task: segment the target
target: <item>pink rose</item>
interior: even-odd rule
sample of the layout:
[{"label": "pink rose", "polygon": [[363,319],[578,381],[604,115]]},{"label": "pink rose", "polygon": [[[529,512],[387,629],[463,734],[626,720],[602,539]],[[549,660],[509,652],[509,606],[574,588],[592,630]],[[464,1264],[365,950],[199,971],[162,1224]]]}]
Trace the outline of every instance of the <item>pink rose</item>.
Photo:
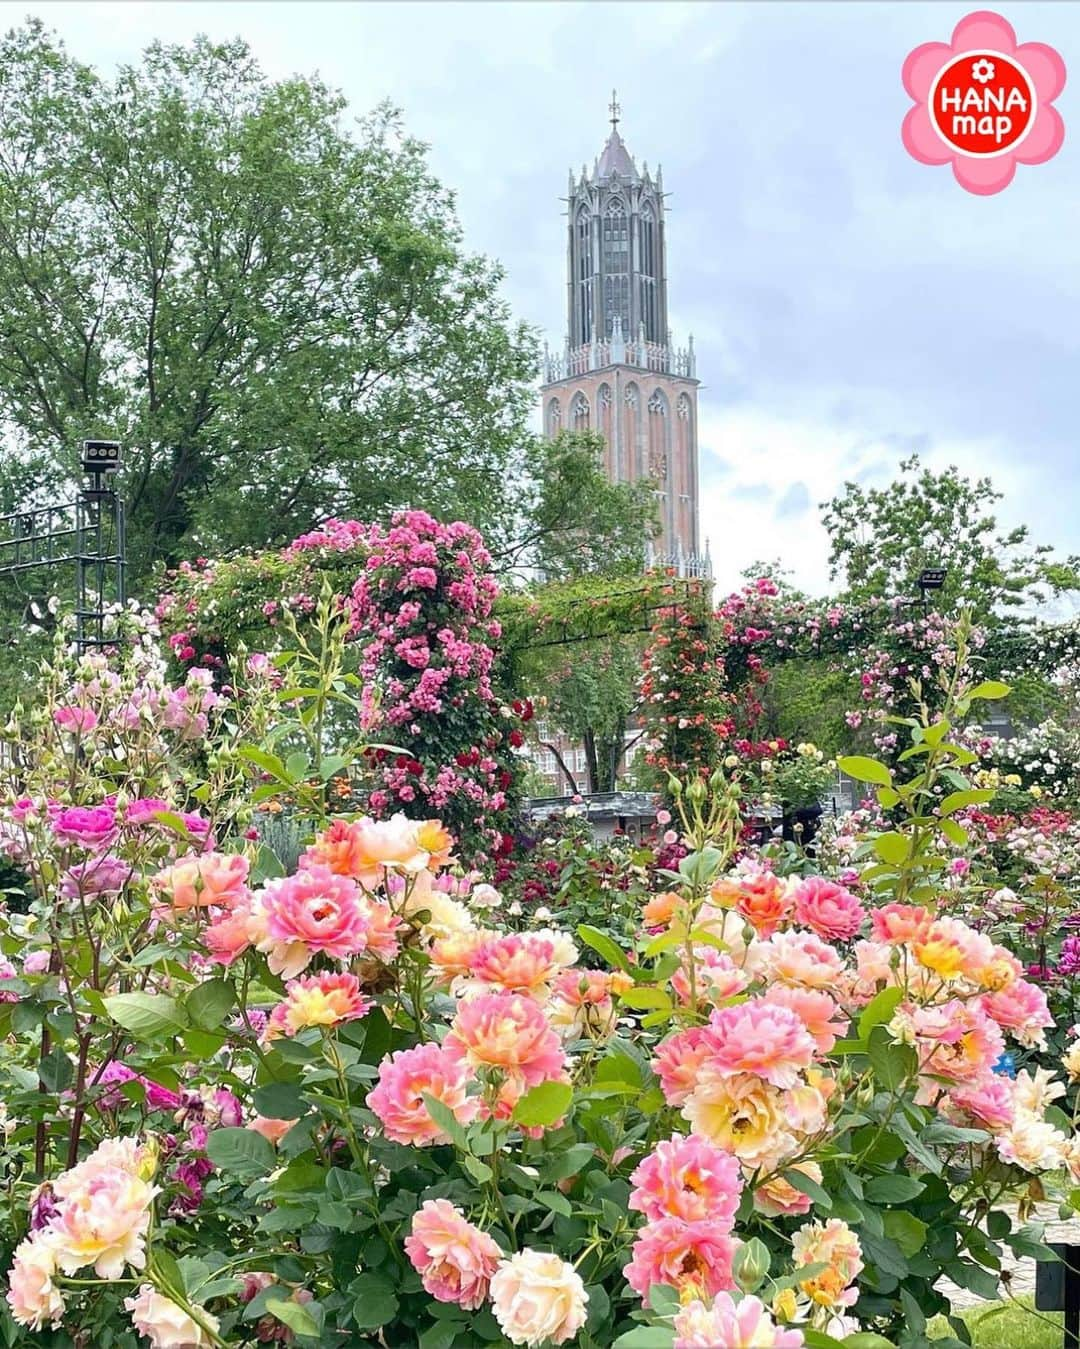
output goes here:
[{"label": "pink rose", "polygon": [[846,940],[856,935],[865,917],[865,912],[856,897],[845,888],[821,877],[807,877],[799,882],[794,891],[796,921],[810,928],[825,941]]},{"label": "pink rose", "polygon": [[413,1218],[410,1236],[405,1241],[405,1249],[413,1265],[421,1275],[424,1288],[439,1301],[456,1303],[467,1310],[477,1310],[486,1300],[490,1281],[502,1256],[501,1250],[490,1236],[468,1222],[457,1208],[443,1198],[425,1202]]}]

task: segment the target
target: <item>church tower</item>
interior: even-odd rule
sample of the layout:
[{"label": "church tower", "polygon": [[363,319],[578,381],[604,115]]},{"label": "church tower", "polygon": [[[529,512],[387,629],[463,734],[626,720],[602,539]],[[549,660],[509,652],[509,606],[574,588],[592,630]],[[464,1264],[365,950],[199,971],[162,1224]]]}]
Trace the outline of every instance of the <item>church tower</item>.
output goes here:
[{"label": "church tower", "polygon": [[681,575],[709,575],[709,564],[700,551],[696,365],[692,337],[684,349],[673,347],[668,321],[664,193],[661,169],[651,178],[647,164],[639,171],[618,131],[620,108],[612,94],[610,135],[592,170],[569,180],[567,341],[561,358],[545,352],[543,394],[544,435],[552,439],[562,430],[597,430],[604,436],[607,474],[616,482],[650,481],[656,486],[662,530],[648,563],[675,567]]}]

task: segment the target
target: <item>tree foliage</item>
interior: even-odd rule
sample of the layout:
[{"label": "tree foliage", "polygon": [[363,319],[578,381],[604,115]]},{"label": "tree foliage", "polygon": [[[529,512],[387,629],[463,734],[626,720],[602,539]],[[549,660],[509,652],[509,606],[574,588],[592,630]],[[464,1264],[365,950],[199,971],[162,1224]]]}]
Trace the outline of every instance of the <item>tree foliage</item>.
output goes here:
[{"label": "tree foliage", "polygon": [[[603,468],[604,440],[599,434],[564,432],[551,441],[535,440],[524,457],[525,489],[514,540],[501,556],[506,571],[539,573],[545,580],[523,595],[517,607],[543,645],[516,658],[516,678],[525,678],[530,689],[546,697],[543,721],[558,734],[583,746],[586,765],[585,781],[577,780],[554,740],[545,742],[555,755],[567,788],[612,791],[623,769],[627,730],[637,706],[643,636],[626,629],[648,627],[648,614],[624,621],[627,614],[648,605],[651,589],[640,578],[648,542],[659,529],[655,492],[647,482],[614,483]],[[561,628],[574,630],[565,646],[549,639]],[[592,615],[600,620],[593,637],[588,621]]]},{"label": "tree foliage", "polygon": [[918,577],[924,568],[946,567],[945,588],[935,596],[935,605],[946,611],[965,606],[981,622],[1002,608],[1036,604],[1050,596],[1080,589],[1079,558],[1055,562],[1049,545],[1032,545],[1026,525],[1003,530],[994,511],[1002,497],[988,477],[972,481],[952,466],[940,472],[921,467],[917,455],[901,463],[901,476],[885,488],[870,488],[851,482],[821,510],[831,545],[830,562],[832,579],[841,579],[847,598],[856,602],[877,597],[918,597]]},{"label": "tree foliage", "polygon": [[493,552],[505,571],[539,573],[548,581],[564,581],[585,575],[624,576],[640,575],[648,542],[659,532],[656,493],[647,482],[625,483],[611,482],[603,467],[604,439],[595,432],[562,432],[551,441],[537,438],[526,444],[521,458],[518,508],[511,535],[502,545],[493,540]]},{"label": "tree foliage", "polygon": [[505,513],[506,465],[522,436],[534,351],[499,296],[499,269],[465,252],[449,193],[431,175],[422,145],[404,134],[397,112],[384,106],[350,129],[343,98],[313,77],[270,81],[242,42],[149,46],[140,62],[107,79],[76,60],[35,20],[0,43],[0,426],[9,449],[0,479],[0,499],[24,495],[31,480],[44,498],[71,478],[76,442],[86,434],[113,434],[127,446],[122,486],[128,504],[133,571],[219,548],[282,542],[330,515],[374,519],[403,504],[484,523]]}]

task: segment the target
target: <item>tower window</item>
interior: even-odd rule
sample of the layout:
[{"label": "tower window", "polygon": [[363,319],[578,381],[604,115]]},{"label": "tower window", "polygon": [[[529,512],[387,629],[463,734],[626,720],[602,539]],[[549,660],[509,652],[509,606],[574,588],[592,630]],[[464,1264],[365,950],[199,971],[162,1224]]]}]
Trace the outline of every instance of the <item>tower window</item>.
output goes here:
[{"label": "tower window", "polygon": [[576,236],[576,282],[578,293],[578,324],[577,339],[580,344],[590,341],[593,325],[592,269],[591,257],[590,217],[584,209],[578,213]]},{"label": "tower window", "polygon": [[630,278],[629,223],[622,201],[615,197],[608,205],[602,224],[601,247],[602,268],[604,276],[604,310],[605,334],[610,337],[614,330],[614,320],[618,316],[623,336],[630,337]]}]

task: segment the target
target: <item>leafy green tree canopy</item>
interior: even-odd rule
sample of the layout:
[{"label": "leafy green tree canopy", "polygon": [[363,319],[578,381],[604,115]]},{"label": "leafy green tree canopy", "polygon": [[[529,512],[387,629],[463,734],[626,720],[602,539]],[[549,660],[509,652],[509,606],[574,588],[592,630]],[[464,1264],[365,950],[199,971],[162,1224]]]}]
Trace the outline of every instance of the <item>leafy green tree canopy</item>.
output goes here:
[{"label": "leafy green tree canopy", "polygon": [[642,573],[647,543],[660,532],[655,490],[647,483],[612,483],[603,468],[604,440],[597,432],[563,432],[552,440],[534,438],[523,446],[518,469],[519,494],[516,515],[508,524],[503,543],[491,540],[498,564],[511,573],[538,573],[549,581],[562,581],[587,575],[626,576]]},{"label": "leafy green tree canopy", "polygon": [[108,79],[74,59],[39,21],[30,20],[0,41],[0,428],[6,445],[0,499],[23,493],[31,480],[43,498],[69,480],[80,437],[113,434],[127,446],[122,486],[128,504],[134,573],[199,552],[283,542],[327,516],[373,518],[405,504],[484,526],[504,515],[508,460],[524,434],[535,348],[499,295],[499,268],[465,251],[450,195],[429,172],[424,147],[404,134],[398,114],[387,106],[349,127],[343,98],[314,78],[267,79],[243,42],[149,46],[140,62]]},{"label": "leafy green tree canopy", "polygon": [[1027,526],[1001,530],[993,510],[1002,497],[987,477],[972,481],[952,466],[938,473],[921,466],[917,455],[901,463],[901,475],[886,488],[869,488],[848,481],[842,492],[822,507],[822,518],[831,542],[831,578],[841,580],[849,600],[857,602],[875,597],[916,597],[918,576],[924,568],[946,567],[946,584],[934,604],[944,611],[967,606],[978,621],[986,621],[1003,608],[1037,604],[1050,596],[1080,589],[1080,557],[1053,562],[1051,546],[1031,544]]}]

